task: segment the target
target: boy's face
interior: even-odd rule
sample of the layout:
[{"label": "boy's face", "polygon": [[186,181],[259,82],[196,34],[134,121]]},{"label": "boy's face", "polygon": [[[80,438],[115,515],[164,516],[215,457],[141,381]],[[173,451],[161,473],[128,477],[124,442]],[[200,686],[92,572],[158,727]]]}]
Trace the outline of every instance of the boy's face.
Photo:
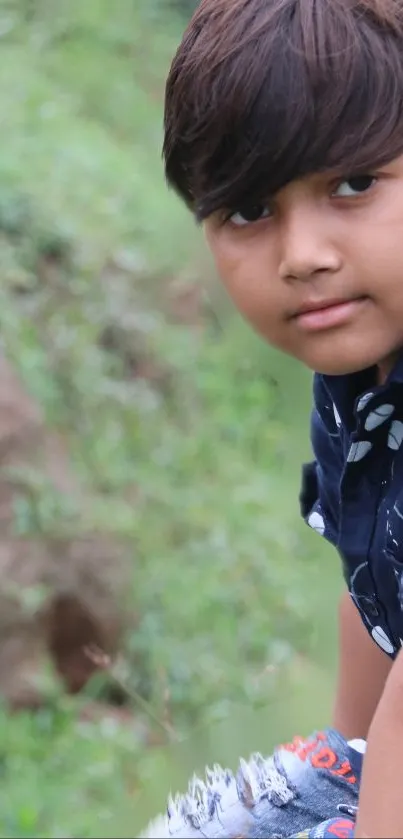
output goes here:
[{"label": "boy's face", "polygon": [[378,364],[382,378],[387,375],[403,345],[403,155],[374,172],[338,176],[333,173],[317,174],[290,183],[272,199],[258,206],[233,208],[230,220],[225,220],[230,213],[218,212],[205,221],[206,236],[222,280],[239,310],[268,342],[300,360],[315,371],[330,374],[345,374]]}]

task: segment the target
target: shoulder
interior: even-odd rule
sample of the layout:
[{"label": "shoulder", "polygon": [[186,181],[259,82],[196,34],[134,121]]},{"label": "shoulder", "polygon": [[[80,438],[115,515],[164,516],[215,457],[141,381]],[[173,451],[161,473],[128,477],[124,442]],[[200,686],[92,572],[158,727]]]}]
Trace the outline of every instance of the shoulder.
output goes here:
[{"label": "shoulder", "polygon": [[338,509],[339,505],[338,489],[343,468],[342,424],[322,375],[315,374],[313,385],[313,405],[311,417],[311,443],[314,457],[313,461],[304,465],[302,471],[302,481],[300,495],[300,506],[301,512],[308,524],[334,543],[336,538]]}]

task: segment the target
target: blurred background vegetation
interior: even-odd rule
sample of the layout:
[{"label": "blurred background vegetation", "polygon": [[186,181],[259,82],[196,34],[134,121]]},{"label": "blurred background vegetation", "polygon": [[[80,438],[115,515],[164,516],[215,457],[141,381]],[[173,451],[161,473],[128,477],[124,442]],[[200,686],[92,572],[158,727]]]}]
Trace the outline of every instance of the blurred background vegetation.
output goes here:
[{"label": "blurred background vegetation", "polygon": [[[112,544],[123,545],[124,594],[116,595],[115,610],[124,616],[116,660],[87,681],[80,694],[68,695],[55,675],[51,657],[39,678],[40,708],[13,713],[5,700],[0,717],[0,836],[132,836],[164,806],[168,791],[182,789],[192,771],[216,760],[234,768],[240,754],[269,750],[277,741],[328,722],[334,665],[335,605],[340,584],[338,564],[330,549],[299,520],[298,499],[301,462],[309,457],[310,375],[257,340],[234,312],[220,288],[199,230],[165,185],[161,161],[163,83],[171,57],[196,1],[178,0],[0,0],[0,95],[1,117],[0,191],[1,337],[3,354],[42,416],[46,435],[56,435],[73,480],[70,490],[57,492],[37,466],[20,468],[17,493],[13,484],[13,538],[18,545],[48,545],[53,578],[68,572],[70,558],[60,561],[60,546],[81,533],[105,534]],[[0,564],[13,596],[10,623],[0,622],[0,647],[18,629],[12,615],[19,609],[32,635],[48,593],[28,548],[24,566],[31,569],[25,586]],[[95,548],[91,574],[103,574],[102,552]]]}]

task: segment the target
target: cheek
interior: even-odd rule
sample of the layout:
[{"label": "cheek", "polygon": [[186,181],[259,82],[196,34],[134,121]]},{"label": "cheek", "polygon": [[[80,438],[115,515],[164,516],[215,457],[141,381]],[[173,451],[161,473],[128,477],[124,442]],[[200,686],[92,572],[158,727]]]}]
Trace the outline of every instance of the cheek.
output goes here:
[{"label": "cheek", "polygon": [[364,290],[376,301],[377,305],[394,319],[397,313],[401,318],[403,303],[403,249],[402,245],[403,225],[396,225],[391,218],[389,225],[380,221],[378,225],[368,225],[360,244],[355,243],[356,247],[352,255],[351,261],[355,266]]},{"label": "cheek", "polygon": [[270,320],[276,320],[276,303],[278,309],[278,297],[275,293],[275,284],[268,260],[261,254],[258,247],[241,249],[229,246],[220,246],[212,249],[219,275],[228,293],[238,310],[261,332],[262,324],[269,326]]},{"label": "cheek", "polygon": [[398,285],[403,273],[403,198],[400,198],[399,203],[395,202],[391,207],[382,203],[378,209],[365,218],[365,223],[351,228],[351,232],[345,234],[345,239],[348,243],[348,256],[350,261],[361,273],[364,280],[367,276],[376,291],[377,287],[382,292],[390,279],[391,285]]}]

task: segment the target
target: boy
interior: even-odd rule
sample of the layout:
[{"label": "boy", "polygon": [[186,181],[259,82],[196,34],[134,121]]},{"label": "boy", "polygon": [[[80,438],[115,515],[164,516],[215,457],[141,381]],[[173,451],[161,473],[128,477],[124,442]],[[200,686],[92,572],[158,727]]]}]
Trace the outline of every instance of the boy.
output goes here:
[{"label": "boy", "polygon": [[[240,312],[269,343],[298,359],[314,371],[314,404],[312,416],[313,463],[304,468],[300,507],[307,523],[336,547],[342,559],[347,590],[340,605],[340,662],[333,723],[345,761],[348,738],[366,738],[390,671],[403,666],[397,655],[403,641],[403,54],[403,0],[202,0],[185,34],[171,68],[166,93],[164,156],[168,181],[202,224],[221,278]],[[327,792],[323,793],[323,818],[337,813],[328,811]],[[300,802],[303,797],[294,781],[291,786]],[[310,825],[302,824],[295,823],[295,832]],[[270,819],[263,829],[270,835]]]}]

